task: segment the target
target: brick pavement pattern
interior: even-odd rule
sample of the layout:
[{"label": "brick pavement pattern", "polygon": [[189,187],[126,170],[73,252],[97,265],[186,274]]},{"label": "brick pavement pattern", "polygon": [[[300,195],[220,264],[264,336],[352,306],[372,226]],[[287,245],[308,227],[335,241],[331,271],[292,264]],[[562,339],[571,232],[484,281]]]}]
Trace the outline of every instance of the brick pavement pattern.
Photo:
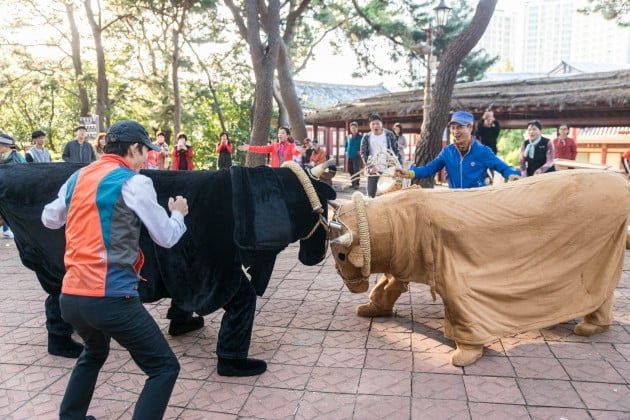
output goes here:
[{"label": "brick pavement pattern", "polygon": [[[298,246],[291,246],[279,256],[266,296],[259,298],[250,355],[269,361],[268,371],[259,377],[227,378],[216,374],[216,337],[222,312],[207,316],[204,329],[176,338],[166,335],[168,300],[147,305],[183,366],[165,417],[171,419],[510,419],[630,419],[630,253],[626,253],[623,276],[615,294],[614,323],[608,332],[585,339],[570,333],[576,320],[545,329],[530,331],[486,345],[483,359],[462,369],[449,365],[449,355],[455,344],[443,337],[443,308],[440,301],[432,302],[427,286],[415,284],[398,300],[393,318],[362,319],[354,316],[354,306],[367,301],[367,294],[353,295],[343,287],[330,256],[320,265],[306,268],[297,261]],[[45,295],[33,272],[21,266],[13,240],[0,240],[0,257],[2,261],[0,301],[0,419],[55,419],[74,360],[47,355],[44,310]],[[109,358],[101,372],[89,413],[99,419],[129,419],[144,377],[125,351],[114,343]]]}]

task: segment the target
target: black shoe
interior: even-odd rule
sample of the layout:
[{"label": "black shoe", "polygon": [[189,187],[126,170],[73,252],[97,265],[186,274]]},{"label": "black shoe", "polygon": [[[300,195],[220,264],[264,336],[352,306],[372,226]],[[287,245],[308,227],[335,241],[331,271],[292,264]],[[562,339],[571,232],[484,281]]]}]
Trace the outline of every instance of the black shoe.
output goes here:
[{"label": "black shoe", "polygon": [[49,354],[69,358],[78,358],[83,350],[83,345],[79,343],[74,340],[69,336],[62,336],[48,333],[48,350]]},{"label": "black shoe", "polygon": [[85,420],[96,420],[96,418],[94,416],[88,415],[85,418]]},{"label": "black shoe", "polygon": [[200,316],[194,317],[191,314],[190,318],[182,319],[172,319],[169,326],[168,333],[172,336],[177,336],[182,335],[188,332],[196,330],[202,328],[204,325],[204,318]]},{"label": "black shoe", "polygon": [[251,358],[239,359],[228,359],[219,357],[217,367],[217,371],[219,375],[224,376],[242,377],[259,375],[266,371],[267,365],[265,361]]}]

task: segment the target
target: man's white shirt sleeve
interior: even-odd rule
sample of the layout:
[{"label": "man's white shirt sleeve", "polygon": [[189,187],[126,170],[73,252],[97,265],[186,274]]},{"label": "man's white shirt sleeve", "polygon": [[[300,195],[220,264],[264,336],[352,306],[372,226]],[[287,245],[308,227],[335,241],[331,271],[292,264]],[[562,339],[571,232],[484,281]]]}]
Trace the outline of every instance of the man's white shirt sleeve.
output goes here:
[{"label": "man's white shirt sleeve", "polygon": [[122,195],[126,205],[138,216],[147,229],[151,238],[159,245],[165,248],[169,248],[176,244],[186,231],[186,227],[184,223],[184,217],[179,211],[173,211],[170,218],[165,209],[158,204],[155,190],[151,179],[143,175],[138,174],[126,181],[122,189]]},{"label": "man's white shirt sleeve", "polygon": [[41,218],[43,225],[51,229],[60,229],[66,222],[67,212],[65,199],[67,188],[67,183],[64,183],[58,193],[58,198],[45,206],[42,213]]}]

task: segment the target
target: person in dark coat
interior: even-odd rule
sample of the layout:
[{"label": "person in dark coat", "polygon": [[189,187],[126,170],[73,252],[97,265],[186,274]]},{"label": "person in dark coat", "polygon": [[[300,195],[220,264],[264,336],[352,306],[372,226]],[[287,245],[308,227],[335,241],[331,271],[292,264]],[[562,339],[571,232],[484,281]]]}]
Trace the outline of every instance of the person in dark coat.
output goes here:
[{"label": "person in dark coat", "polygon": [[497,150],[497,139],[501,129],[499,121],[494,118],[493,111],[486,111],[477,125],[477,129],[474,136],[484,145],[489,147],[496,156]]},{"label": "person in dark coat", "polygon": [[539,120],[528,121],[526,135],[528,139],[524,141],[520,151],[520,162],[521,176],[524,177],[555,171],[554,162],[554,150],[550,139],[541,136],[542,124]]}]

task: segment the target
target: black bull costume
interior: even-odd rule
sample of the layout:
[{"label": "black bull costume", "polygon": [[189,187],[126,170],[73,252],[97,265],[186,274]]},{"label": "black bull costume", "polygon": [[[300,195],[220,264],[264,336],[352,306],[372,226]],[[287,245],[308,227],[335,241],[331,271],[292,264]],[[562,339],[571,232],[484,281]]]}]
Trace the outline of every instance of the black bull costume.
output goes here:
[{"label": "black bull costume", "polygon": [[[153,242],[143,227],[139,243],[146,260],[139,275],[146,280],[139,283],[139,293],[143,302],[152,302],[168,296],[181,310],[205,315],[225,306],[237,292],[246,268],[257,295],[261,296],[267,287],[278,253],[291,243],[300,241],[299,260],[308,266],[322,262],[326,252],[327,227],[326,223],[327,201],[335,198],[335,192],[327,185],[313,179],[300,169],[303,184],[291,169],[262,167],[252,168],[233,167],[228,171],[141,171],[153,181],[159,203],[166,208],[169,197],[181,195],[187,198],[190,210],[185,219],[187,231],[177,244],[170,249],[162,248]],[[65,245],[64,229],[50,230],[43,226],[40,218],[43,206],[56,198],[59,188],[80,165],[61,163],[25,164],[0,167],[0,214],[7,220],[15,234],[15,242],[23,264],[35,272],[42,287],[49,295],[46,307],[48,333],[71,335],[70,324],[60,327],[52,324],[61,322],[57,301],[65,271],[63,260]],[[304,189],[311,189],[310,199]]]},{"label": "black bull costume", "polygon": [[366,292],[370,273],[386,273],[370,295],[370,303],[357,307],[357,314],[363,316],[391,313],[394,303],[410,282],[424,283],[441,296],[445,307],[445,336],[455,341],[458,346],[450,361],[455,365],[464,366],[475,362],[482,354],[484,344],[509,335],[549,326],[581,316],[586,317],[573,329],[576,334],[587,336],[606,331],[612,321],[613,294],[621,276],[627,235],[626,220],[630,210],[630,182],[619,174],[601,171],[571,170],[531,177],[504,185],[468,190],[423,190],[416,187],[388,194],[366,202],[355,192],[352,203],[344,204],[336,212],[331,223],[331,247],[338,271],[351,292]]}]

